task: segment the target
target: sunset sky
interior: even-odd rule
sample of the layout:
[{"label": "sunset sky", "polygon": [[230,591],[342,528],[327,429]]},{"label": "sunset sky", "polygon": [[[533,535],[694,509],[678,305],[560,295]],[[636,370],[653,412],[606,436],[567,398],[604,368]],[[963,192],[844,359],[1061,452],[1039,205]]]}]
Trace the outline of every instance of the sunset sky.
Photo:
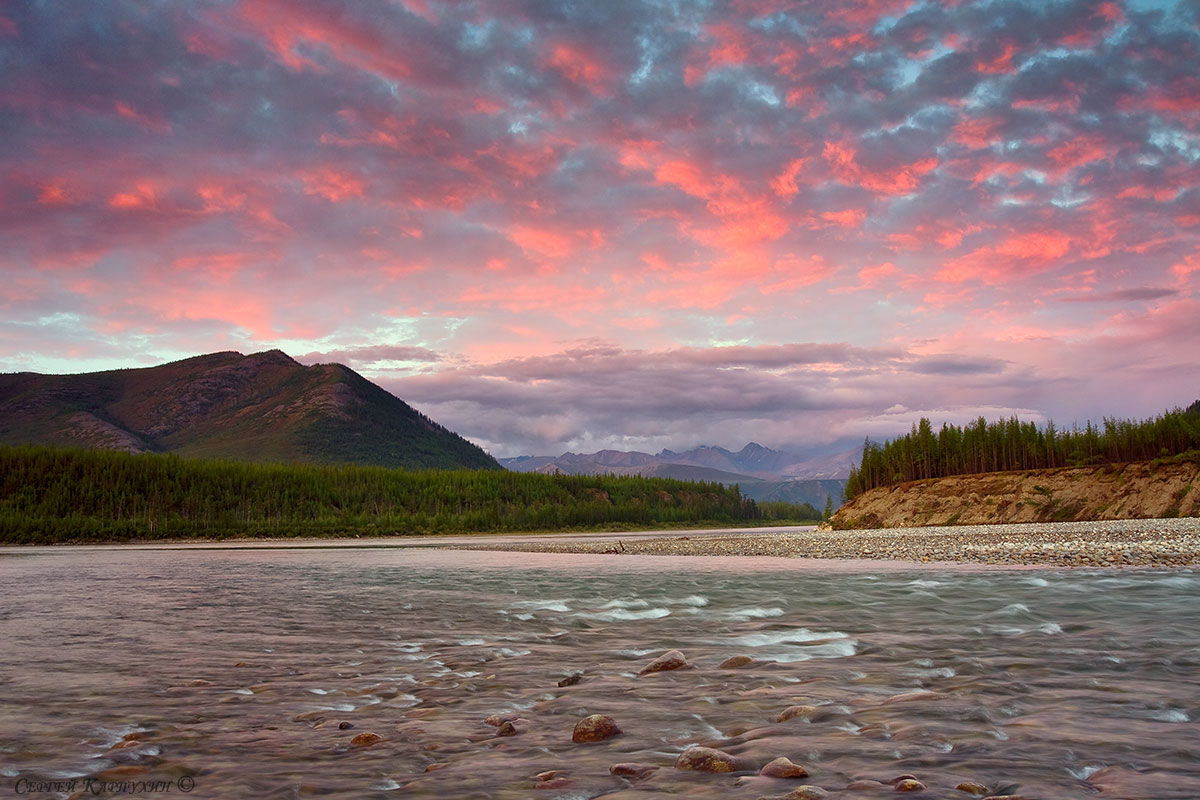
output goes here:
[{"label": "sunset sky", "polygon": [[893,1],[606,2],[241,0],[75,3],[0,1],[0,371],[75,372],[148,365],[218,350],[282,349],[303,362],[342,361],[498,456],[715,445],[826,446],[897,434],[923,414],[938,424],[1012,415],[1064,425],[1109,415],[1141,418],[1200,398],[1200,11],[1198,2]]}]

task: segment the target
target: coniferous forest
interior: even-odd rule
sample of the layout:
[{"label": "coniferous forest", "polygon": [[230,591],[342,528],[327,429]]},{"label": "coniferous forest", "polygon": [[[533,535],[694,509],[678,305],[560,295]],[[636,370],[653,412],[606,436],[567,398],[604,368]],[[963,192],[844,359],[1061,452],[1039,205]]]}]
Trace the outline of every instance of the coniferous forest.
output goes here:
[{"label": "coniferous forest", "polygon": [[814,521],[821,516],[810,504],[761,503],[741,497],[737,487],[635,476],[568,476],[478,470],[419,471],[353,466],[273,465],[186,459],[171,455],[126,453],[110,451],[0,446],[0,543],[41,543],[138,539],[421,534],[720,524],[742,525],[778,521]]},{"label": "coniferous forest", "polygon": [[846,488],[847,500],[873,488],[924,479],[990,472],[1084,466],[1177,457],[1200,458],[1200,400],[1183,409],[1174,409],[1141,422],[1105,418],[1101,427],[1088,422],[1083,428],[1058,429],[1051,421],[1041,428],[1031,422],[1021,422],[1017,417],[989,422],[983,416],[963,428],[945,423],[937,433],[925,417],[912,426],[912,432],[880,444],[866,440],[860,464],[852,469]]}]

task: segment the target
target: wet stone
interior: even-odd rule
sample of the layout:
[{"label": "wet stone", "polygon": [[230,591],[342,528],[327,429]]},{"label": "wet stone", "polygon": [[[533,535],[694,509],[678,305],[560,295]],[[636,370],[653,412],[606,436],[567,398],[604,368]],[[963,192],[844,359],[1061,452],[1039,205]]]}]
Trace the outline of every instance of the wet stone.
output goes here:
[{"label": "wet stone", "polygon": [[534,787],[536,790],[548,790],[561,789],[570,787],[573,783],[569,778],[558,778],[537,782]]},{"label": "wet stone", "polygon": [[956,790],[980,795],[986,795],[988,792],[988,788],[982,784],[972,781],[965,781],[955,786]]},{"label": "wet stone", "polygon": [[889,785],[878,781],[866,779],[852,781],[846,786],[846,790],[851,791],[861,791],[878,789]]},{"label": "wet stone", "polygon": [[573,731],[572,740],[577,743],[598,742],[623,733],[612,717],[600,714],[593,714],[579,721]]},{"label": "wet stone", "polygon": [[737,669],[754,662],[753,658],[747,655],[739,654],[730,657],[721,662],[718,668],[723,669]]},{"label": "wet stone", "polygon": [[484,723],[497,728],[505,722],[516,720],[520,718],[520,714],[513,712],[498,714],[493,714],[484,719]]},{"label": "wet stone", "polygon": [[779,713],[777,717],[777,722],[783,722],[798,717],[809,717],[817,712],[817,708],[809,705],[794,705],[788,707]]},{"label": "wet stone", "polygon": [[583,673],[574,673],[557,682],[557,687],[567,687],[577,685],[583,680]]},{"label": "wet stone", "polygon": [[639,671],[638,676],[661,672],[687,668],[690,667],[683,654],[678,650],[670,650],[652,661],[652,662]]},{"label": "wet stone", "polygon": [[526,720],[516,719],[514,720],[506,720],[497,725],[496,736],[501,737],[505,737],[514,736],[524,732]]},{"label": "wet stone", "polygon": [[779,757],[770,762],[761,769],[760,774],[765,777],[785,779],[794,779],[807,777],[809,774],[805,768],[792,762],[787,757]]},{"label": "wet stone", "polygon": [[821,800],[828,797],[830,793],[823,788],[813,785],[802,785],[783,796],[784,800]]},{"label": "wet stone", "polygon": [[641,779],[660,768],[658,766],[634,762],[624,762],[612,765],[609,769],[610,773],[616,776],[629,777],[636,779]]},{"label": "wet stone", "polygon": [[365,747],[370,746],[382,741],[383,737],[373,732],[368,731],[356,735],[350,742],[351,746],[356,747]]},{"label": "wet stone", "polygon": [[347,721],[339,722],[338,727],[339,730],[346,730],[354,728],[353,723]]},{"label": "wet stone", "polygon": [[700,746],[696,746],[688,749],[679,755],[675,763],[675,769],[714,773],[728,773],[747,770],[755,768],[753,764],[746,759],[736,757],[723,751],[712,748]]},{"label": "wet stone", "polygon": [[922,782],[912,778],[905,778],[894,781],[893,785],[895,792],[916,792],[923,791],[928,787]]}]

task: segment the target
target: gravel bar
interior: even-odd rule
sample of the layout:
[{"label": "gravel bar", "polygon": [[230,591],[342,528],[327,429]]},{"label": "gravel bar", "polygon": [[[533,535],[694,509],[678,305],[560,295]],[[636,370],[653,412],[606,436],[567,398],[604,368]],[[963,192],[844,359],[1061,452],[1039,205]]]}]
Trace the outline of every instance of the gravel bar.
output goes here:
[{"label": "gravel bar", "polygon": [[621,534],[585,541],[539,540],[455,548],[468,549],[631,555],[765,556],[832,559],[873,559],[924,562],[984,563],[994,565],[1043,565],[1072,567],[1183,566],[1200,564],[1200,518],[1161,519],[877,529],[840,531],[822,530],[708,535],[698,532],[644,539],[622,538]]}]

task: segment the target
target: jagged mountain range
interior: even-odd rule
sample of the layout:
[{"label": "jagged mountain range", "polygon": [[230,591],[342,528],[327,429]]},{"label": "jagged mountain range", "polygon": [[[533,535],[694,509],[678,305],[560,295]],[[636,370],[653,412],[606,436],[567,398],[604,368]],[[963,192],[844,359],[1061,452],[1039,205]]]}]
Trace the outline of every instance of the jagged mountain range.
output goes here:
[{"label": "jagged mountain range", "polygon": [[851,463],[858,457],[857,450],[818,455],[806,455],[776,450],[751,442],[737,452],[714,446],[703,446],[680,452],[665,449],[656,454],[633,451],[604,450],[588,454],[566,452],[559,456],[523,456],[499,459],[501,465],[511,470],[574,474],[631,474],[717,482],[729,485],[738,484],[744,495],[760,501],[779,500],[790,502],[809,502],[820,510],[831,496],[835,506],[841,503],[842,493]]},{"label": "jagged mountain range", "polygon": [[339,363],[304,366],[277,349],[250,355],[233,352],[213,353],[153,367],[68,375],[25,373],[0,374],[0,444],[37,444],[176,453],[186,456],[262,462],[356,464],[412,468],[468,468],[499,469],[499,465],[480,448],[424,416],[398,398]]}]

